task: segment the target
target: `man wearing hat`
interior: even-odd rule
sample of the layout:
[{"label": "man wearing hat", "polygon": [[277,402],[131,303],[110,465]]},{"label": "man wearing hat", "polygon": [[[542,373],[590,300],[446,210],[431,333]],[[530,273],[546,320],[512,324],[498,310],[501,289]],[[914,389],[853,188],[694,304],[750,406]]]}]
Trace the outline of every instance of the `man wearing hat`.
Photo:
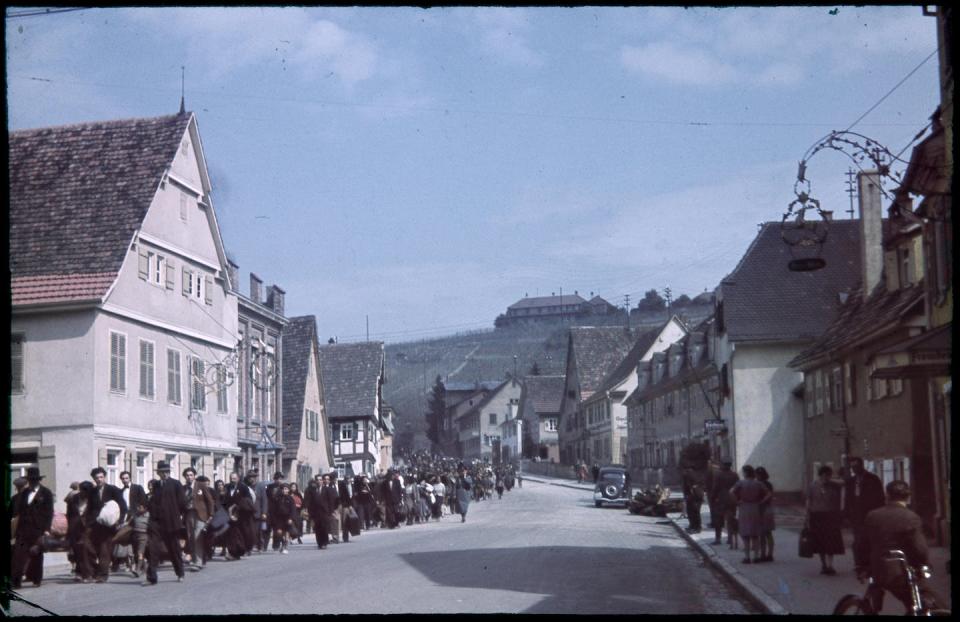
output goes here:
[{"label": "man wearing hat", "polygon": [[[81,581],[88,581],[94,577],[98,584],[106,582],[109,576],[113,549],[112,538],[116,534],[117,526],[123,523],[128,509],[120,488],[106,482],[106,470],[98,466],[91,470],[90,475],[95,487],[88,496],[87,503],[83,516],[84,534],[83,555],[80,561]],[[113,525],[102,524],[98,521],[102,508],[111,501],[115,502],[119,508],[119,517],[117,523]]]},{"label": "man wearing hat", "polygon": [[42,537],[49,534],[53,518],[54,504],[53,493],[39,482],[43,478],[37,467],[28,467],[26,476],[27,484],[14,498],[12,517],[17,517],[17,528],[11,560],[11,586],[15,589],[21,588],[21,580],[25,572],[28,580],[36,586],[41,584],[43,572],[43,548],[40,542]]},{"label": "man wearing hat", "polygon": [[173,566],[178,582],[183,582],[184,570],[179,538],[180,531],[184,529],[183,517],[188,509],[183,487],[178,480],[170,477],[171,466],[165,461],[159,461],[156,468],[159,479],[152,481],[152,493],[149,500],[148,548],[149,554],[147,573],[142,585],[153,585],[157,583],[157,569],[162,552],[162,547],[166,549]]}]

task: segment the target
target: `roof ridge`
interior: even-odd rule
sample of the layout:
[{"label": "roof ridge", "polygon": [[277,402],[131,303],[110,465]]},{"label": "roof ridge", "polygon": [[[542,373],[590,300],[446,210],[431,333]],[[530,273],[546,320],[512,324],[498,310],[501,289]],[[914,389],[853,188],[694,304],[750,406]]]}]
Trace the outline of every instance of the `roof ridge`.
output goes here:
[{"label": "roof ridge", "polygon": [[87,127],[121,125],[144,121],[157,121],[171,119],[186,116],[192,116],[194,112],[188,111],[182,114],[178,113],[151,117],[133,117],[122,119],[112,119],[100,121],[91,121],[77,122],[65,124],[13,130],[9,132],[9,136],[25,135],[50,130],[56,130],[75,129]]}]

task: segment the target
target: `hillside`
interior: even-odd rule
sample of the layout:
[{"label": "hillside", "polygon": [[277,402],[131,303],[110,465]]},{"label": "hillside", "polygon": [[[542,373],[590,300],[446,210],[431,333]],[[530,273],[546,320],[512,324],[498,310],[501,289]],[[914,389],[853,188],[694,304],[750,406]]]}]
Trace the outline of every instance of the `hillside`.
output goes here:
[{"label": "hillside", "polygon": [[[438,374],[445,382],[495,381],[515,372],[520,376],[527,375],[535,362],[543,375],[564,374],[566,361],[567,329],[578,322],[567,322],[492,329],[412,342],[386,344],[386,382],[384,386],[384,398],[396,411],[396,448],[429,449],[424,418],[428,396]],[[632,327],[655,328],[667,320],[665,312],[652,312],[631,318]],[[693,326],[710,314],[710,305],[694,305],[679,310]],[[584,318],[583,322],[590,325],[623,324],[625,316]]]}]

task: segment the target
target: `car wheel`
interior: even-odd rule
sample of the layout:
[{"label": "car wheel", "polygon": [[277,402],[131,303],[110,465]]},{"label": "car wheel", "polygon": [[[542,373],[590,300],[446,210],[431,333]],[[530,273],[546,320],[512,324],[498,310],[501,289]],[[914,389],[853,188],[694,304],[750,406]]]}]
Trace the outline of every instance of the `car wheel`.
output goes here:
[{"label": "car wheel", "polygon": [[596,508],[600,508],[602,506],[602,502],[600,501],[595,501],[595,506]]},{"label": "car wheel", "polygon": [[604,486],[603,492],[604,496],[610,499],[614,499],[618,498],[620,494],[620,489],[618,485],[612,484],[608,484]]}]

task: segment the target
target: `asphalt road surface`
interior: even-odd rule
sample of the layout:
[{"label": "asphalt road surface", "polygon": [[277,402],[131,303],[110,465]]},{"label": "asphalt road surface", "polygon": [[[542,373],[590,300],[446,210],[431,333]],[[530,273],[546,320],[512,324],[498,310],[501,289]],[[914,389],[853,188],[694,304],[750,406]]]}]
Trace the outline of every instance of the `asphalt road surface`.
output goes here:
[{"label": "asphalt road surface", "polygon": [[[20,595],[60,615],[181,615],[226,614],[423,613],[732,614],[753,612],[720,577],[710,570],[669,525],[652,518],[634,516],[619,508],[594,508],[589,492],[526,481],[524,487],[470,506],[466,524],[455,515],[432,523],[366,532],[346,544],[331,544],[327,550],[318,550],[311,533],[286,556],[271,552],[228,563],[218,556],[199,572],[188,572],[184,582],[178,584],[169,563],[160,568],[158,585],[145,586],[127,573],[113,574],[107,584],[75,584],[64,570],[49,572],[41,588],[23,587]],[[11,603],[12,615],[44,615],[22,603]]]}]

